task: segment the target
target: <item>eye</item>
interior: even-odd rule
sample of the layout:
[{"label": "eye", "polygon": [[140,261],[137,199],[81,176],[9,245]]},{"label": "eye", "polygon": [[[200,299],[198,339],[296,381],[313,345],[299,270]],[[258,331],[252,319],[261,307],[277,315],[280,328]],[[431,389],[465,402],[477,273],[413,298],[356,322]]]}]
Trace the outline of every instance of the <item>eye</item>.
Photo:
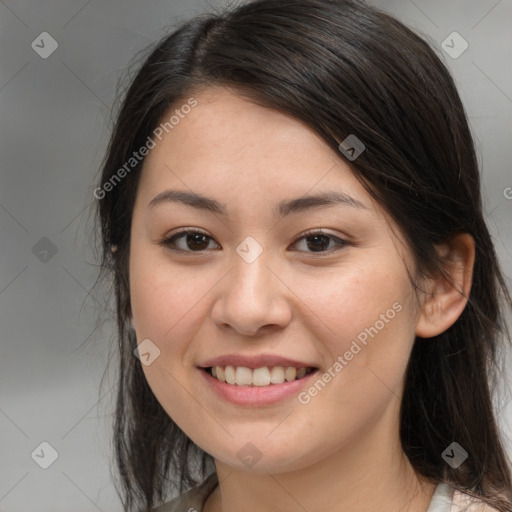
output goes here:
[{"label": "eye", "polygon": [[209,241],[214,241],[209,235],[198,230],[183,230],[161,241],[161,245],[177,251],[188,252],[200,252],[208,249]]},{"label": "eye", "polygon": [[[297,246],[300,241],[305,241],[309,240],[311,242],[306,242],[305,246],[312,251],[308,250],[304,252],[323,253],[330,253],[334,251],[339,250],[343,247],[349,245],[347,241],[339,238],[331,234],[326,233],[320,230],[312,230],[305,233],[292,244]],[[334,241],[334,247],[330,245]]]}]

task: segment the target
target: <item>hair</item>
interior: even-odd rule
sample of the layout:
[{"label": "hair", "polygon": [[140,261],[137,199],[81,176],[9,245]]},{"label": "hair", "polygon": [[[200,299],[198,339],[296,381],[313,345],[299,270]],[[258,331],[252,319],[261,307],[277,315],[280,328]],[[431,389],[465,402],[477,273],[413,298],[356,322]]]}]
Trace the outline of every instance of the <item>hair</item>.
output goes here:
[{"label": "hair", "polygon": [[[471,233],[476,245],[472,287],[465,309],[450,329],[430,339],[415,338],[407,369],[400,413],[400,435],[402,447],[416,472],[430,482],[446,482],[465,493],[481,498],[501,512],[511,512],[511,472],[493,409],[492,396],[500,368],[500,352],[510,341],[505,312],[512,309],[512,303],[483,214],[479,172],[474,143],[462,103],[451,74],[427,41],[390,15],[357,0],[256,0],[215,13],[201,14],[181,24],[153,46],[124,94],[104,160],[98,186],[103,188],[148,139],[172,106],[194,93],[214,85],[227,87],[253,102],[287,114],[310,127],[344,159],[338,145],[353,133],[367,148],[356,160],[347,162],[357,179],[402,229],[416,267],[410,282],[438,271],[449,278],[435,246],[460,233]],[[176,425],[153,395],[134,351],[138,342],[130,326],[129,260],[132,213],[144,159],[98,199],[96,212],[101,234],[101,272],[110,275],[114,294],[119,362],[118,387],[113,436],[120,495],[126,510],[150,511],[172,489],[183,490],[200,483],[214,460]],[[470,454],[461,466],[454,470],[441,455],[454,440]]]}]

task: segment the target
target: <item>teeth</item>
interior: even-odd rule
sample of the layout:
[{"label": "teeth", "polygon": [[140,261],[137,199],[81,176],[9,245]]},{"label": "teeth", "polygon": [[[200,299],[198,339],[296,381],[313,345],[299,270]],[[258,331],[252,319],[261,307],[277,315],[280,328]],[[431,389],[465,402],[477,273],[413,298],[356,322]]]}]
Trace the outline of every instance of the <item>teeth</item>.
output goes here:
[{"label": "teeth", "polygon": [[271,375],[267,367],[258,368],[253,370],[252,375],[252,379],[251,383],[256,386],[268,386],[271,381]]},{"label": "teeth", "polygon": [[225,369],[225,379],[228,384],[235,384],[236,382],[235,369],[233,366],[226,366]]},{"label": "teeth", "polygon": [[271,384],[283,384],[285,381],[290,382],[299,379],[312,372],[313,368],[302,368],[275,366],[270,368],[266,367],[257,368],[253,370],[244,366],[235,367],[229,365],[225,367],[219,366],[215,366],[211,368],[211,375],[220,381],[240,386],[256,386],[260,387],[267,386]]},{"label": "teeth", "polygon": [[277,367],[273,367],[270,373],[270,379],[273,384],[281,384],[284,382],[285,378],[285,369],[282,367],[275,366]]},{"label": "teeth", "polygon": [[251,369],[244,367],[237,367],[236,369],[235,376],[235,380],[237,385],[240,386],[246,386],[252,384],[252,373]]},{"label": "teeth", "polygon": [[285,378],[287,381],[291,381],[295,380],[296,376],[296,369],[293,367],[288,367],[285,372]]}]

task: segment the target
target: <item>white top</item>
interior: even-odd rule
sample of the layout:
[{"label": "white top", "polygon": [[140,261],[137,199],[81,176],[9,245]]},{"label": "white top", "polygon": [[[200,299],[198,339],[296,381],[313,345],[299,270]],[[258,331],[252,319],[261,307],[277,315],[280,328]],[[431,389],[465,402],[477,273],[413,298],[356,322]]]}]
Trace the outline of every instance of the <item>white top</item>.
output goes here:
[{"label": "white top", "polygon": [[450,512],[451,507],[453,498],[454,491],[452,487],[447,484],[443,482],[438,484],[435,490],[428,508],[426,512]]},{"label": "white top", "polygon": [[[437,485],[428,508],[425,512],[492,512],[496,510],[480,501],[472,498],[464,494],[452,487],[446,483],[442,482]],[[218,485],[218,479],[215,471],[205,479],[203,483],[191,489],[187,492],[160,506],[154,509],[153,512],[203,512],[204,505],[208,497]]]}]

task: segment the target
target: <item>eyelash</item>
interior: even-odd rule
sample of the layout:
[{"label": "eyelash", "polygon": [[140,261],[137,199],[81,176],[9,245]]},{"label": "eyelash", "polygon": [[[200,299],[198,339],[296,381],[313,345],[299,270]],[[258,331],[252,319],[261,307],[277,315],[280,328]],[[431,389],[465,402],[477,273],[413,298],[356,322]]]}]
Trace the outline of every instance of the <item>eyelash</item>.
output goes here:
[{"label": "eyelash", "polygon": [[[333,235],[320,230],[309,230],[304,233],[291,244],[293,245],[297,244],[300,240],[319,235],[324,236],[336,241],[338,245],[338,248],[333,248],[323,251],[316,252],[312,251],[302,251],[310,254],[314,256],[321,256],[326,254],[330,254],[339,250],[346,246],[350,245],[349,242]],[[214,240],[206,233],[197,229],[185,229],[178,232],[169,237],[164,239],[159,242],[161,245],[174,251],[183,253],[200,254],[204,253],[207,250],[196,251],[180,249],[173,246],[174,243],[179,239],[189,234],[200,234],[204,235],[211,240]]]}]

